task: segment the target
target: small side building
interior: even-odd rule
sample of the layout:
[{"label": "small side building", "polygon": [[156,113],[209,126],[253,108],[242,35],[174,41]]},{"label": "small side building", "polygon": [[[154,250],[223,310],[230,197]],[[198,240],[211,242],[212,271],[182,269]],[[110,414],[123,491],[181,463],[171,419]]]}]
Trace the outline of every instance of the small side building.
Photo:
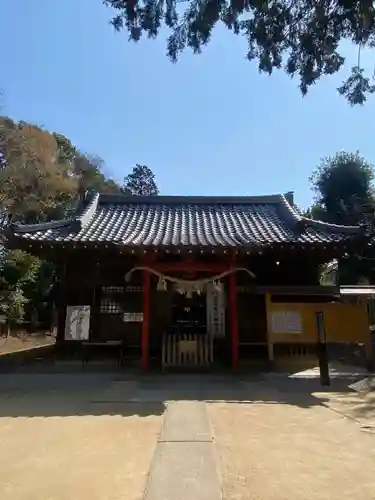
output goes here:
[{"label": "small side building", "polygon": [[240,364],[249,362],[281,365],[286,361],[314,358],[318,340],[328,342],[361,341],[368,344],[370,338],[365,304],[340,302],[340,287],[319,285],[321,265],[354,250],[364,243],[364,236],[360,228],[331,225],[302,217],[294,207],[292,193],[278,195],[245,197],[160,196],[154,197],[98,195],[87,201],[83,210],[72,219],[33,225],[12,225],[8,232],[8,243],[55,262],[61,270],[58,330],[58,345],[64,347],[90,343],[104,346],[121,344],[122,357],[137,360],[145,371],[152,364],[159,366],[208,366],[225,363],[236,369]]}]

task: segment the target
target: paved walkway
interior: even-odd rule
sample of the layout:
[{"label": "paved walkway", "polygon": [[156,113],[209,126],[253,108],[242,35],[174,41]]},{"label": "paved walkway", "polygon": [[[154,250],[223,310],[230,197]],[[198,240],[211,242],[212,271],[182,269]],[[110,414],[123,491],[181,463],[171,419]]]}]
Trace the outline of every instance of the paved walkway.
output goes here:
[{"label": "paved walkway", "polygon": [[215,459],[212,436],[204,402],[184,401],[170,403],[165,414],[161,435],[155,452],[145,496],[146,500],[221,500],[221,492]]},{"label": "paved walkway", "polygon": [[[333,381],[332,388],[324,393],[314,380],[293,380],[277,376],[243,379],[230,377],[192,376],[163,376],[121,379],[112,374],[30,375],[13,374],[0,376],[0,500],[190,500],[300,500],[320,500],[375,499],[375,478],[373,471],[375,460],[375,411],[373,398],[344,391],[349,381]],[[353,418],[353,413],[361,412],[361,418]]]}]

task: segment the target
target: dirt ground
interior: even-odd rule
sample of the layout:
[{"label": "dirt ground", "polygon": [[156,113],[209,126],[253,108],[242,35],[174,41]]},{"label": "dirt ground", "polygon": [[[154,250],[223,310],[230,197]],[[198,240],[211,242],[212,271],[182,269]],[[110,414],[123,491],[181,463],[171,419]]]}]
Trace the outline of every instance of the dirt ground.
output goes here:
[{"label": "dirt ground", "polygon": [[25,349],[29,349],[35,347],[52,344],[55,342],[55,338],[48,334],[44,332],[40,332],[32,334],[28,334],[27,332],[20,332],[16,334],[12,334],[8,337],[4,335],[0,335],[0,355],[17,351]]},{"label": "dirt ground", "polygon": [[331,410],[313,397],[303,394],[286,395],[268,386],[260,390],[259,386],[252,389],[256,400],[249,403],[225,402],[208,404],[208,412],[216,442],[217,453],[222,484],[223,500],[308,500],[350,500],[354,498],[370,500],[375,499],[375,478],[372,472],[375,462],[375,436],[363,432],[360,425],[341,413]]},{"label": "dirt ground", "polygon": [[101,377],[71,376],[36,377],[32,381],[29,375],[8,381],[8,389],[0,392],[0,440],[2,452],[0,456],[0,500],[118,500],[122,499],[137,500],[141,498],[158,436],[161,428],[162,411],[146,402],[142,405],[135,403],[124,404],[124,400],[131,398],[133,392],[127,383],[113,382]]},{"label": "dirt ground", "polygon": [[[323,391],[317,383],[308,380],[302,383],[278,375],[266,377],[186,376],[171,375],[137,376],[80,372],[72,374],[2,374],[0,381],[0,500],[121,500],[144,500],[147,478],[155,457],[155,452],[169,402],[203,401],[208,415],[223,500],[334,500],[375,500],[375,476],[373,472],[375,461],[375,399],[372,394],[357,394],[347,389],[348,383],[333,380],[331,388]],[[171,470],[164,470],[166,481]]]}]

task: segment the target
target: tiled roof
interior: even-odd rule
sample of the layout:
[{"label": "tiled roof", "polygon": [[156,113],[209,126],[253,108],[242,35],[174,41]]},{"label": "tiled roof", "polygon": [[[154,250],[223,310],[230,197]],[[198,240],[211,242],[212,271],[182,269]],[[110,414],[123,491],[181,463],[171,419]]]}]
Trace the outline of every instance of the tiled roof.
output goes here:
[{"label": "tiled roof", "polygon": [[58,243],[74,242],[79,243],[105,243],[136,247],[170,246],[199,247],[244,247],[261,246],[274,243],[320,243],[337,242],[351,238],[359,232],[359,227],[338,226],[303,218],[283,195],[248,197],[188,197],[162,196],[152,197],[96,195],[83,212],[74,219],[28,226],[13,225],[13,234],[19,238],[41,242]]}]

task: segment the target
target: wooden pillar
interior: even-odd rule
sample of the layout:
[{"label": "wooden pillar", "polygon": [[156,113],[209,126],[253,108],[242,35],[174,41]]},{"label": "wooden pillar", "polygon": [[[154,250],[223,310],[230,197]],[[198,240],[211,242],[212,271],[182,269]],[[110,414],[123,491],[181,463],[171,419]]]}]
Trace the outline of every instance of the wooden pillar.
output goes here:
[{"label": "wooden pillar", "polygon": [[141,367],[143,371],[146,371],[148,367],[149,339],[149,327],[150,305],[150,275],[149,271],[143,270],[143,317],[141,337]]},{"label": "wooden pillar", "polygon": [[271,338],[272,334],[271,313],[272,306],[271,305],[271,296],[270,292],[265,294],[266,312],[266,323],[267,335],[268,357],[268,361],[271,363],[275,362],[274,361],[274,345]]},{"label": "wooden pillar", "polygon": [[235,371],[238,367],[239,356],[238,347],[238,327],[237,304],[236,281],[236,274],[232,272],[229,276],[229,305],[230,319],[231,333],[232,355],[232,366]]}]

